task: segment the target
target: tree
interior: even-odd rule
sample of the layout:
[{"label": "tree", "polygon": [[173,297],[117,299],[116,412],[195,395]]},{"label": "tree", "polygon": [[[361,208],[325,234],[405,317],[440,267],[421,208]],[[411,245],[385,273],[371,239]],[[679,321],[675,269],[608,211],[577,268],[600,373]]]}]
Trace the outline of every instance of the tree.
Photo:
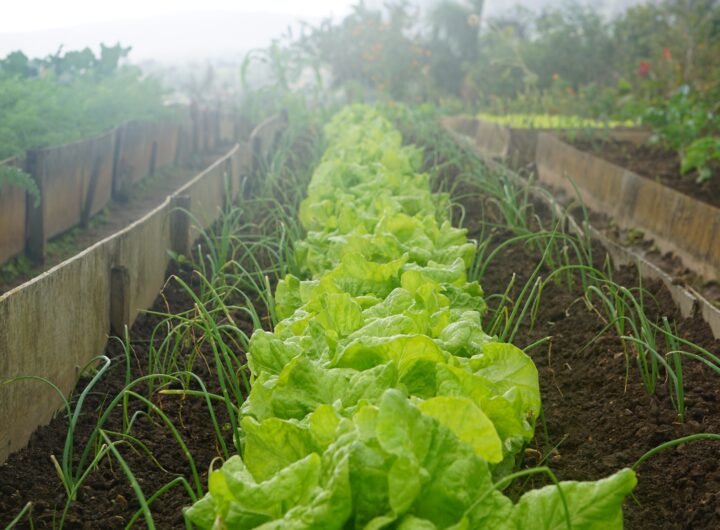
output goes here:
[{"label": "tree", "polygon": [[461,90],[465,76],[465,65],[477,61],[479,54],[479,35],[484,4],[484,0],[474,0],[466,4],[450,0],[444,0],[436,5],[430,12],[431,38],[429,47],[432,52],[431,69],[431,76],[436,86],[443,91],[458,95]]},{"label": "tree", "polygon": [[20,50],[9,53],[4,60],[0,60],[0,75],[7,77],[11,77],[18,76],[24,78],[30,76],[30,62],[27,56]]}]

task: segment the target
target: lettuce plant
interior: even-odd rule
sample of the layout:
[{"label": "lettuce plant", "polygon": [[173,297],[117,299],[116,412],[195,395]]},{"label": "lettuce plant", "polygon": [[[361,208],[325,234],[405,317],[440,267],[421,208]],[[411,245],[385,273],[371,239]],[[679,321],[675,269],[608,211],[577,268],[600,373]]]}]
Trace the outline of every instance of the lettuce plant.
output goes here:
[{"label": "lettuce plant", "polygon": [[500,491],[511,477],[517,456],[531,439],[541,406],[537,369],[526,353],[483,332],[481,319],[486,307],[481,286],[465,277],[477,246],[449,222],[448,196],[431,193],[427,176],[417,172],[419,157],[417,148],[402,145],[402,138],[387,120],[369,107],[357,105],[342,110],[326,125],[327,151],[315,171],[299,213],[307,238],[297,244],[297,261],[304,278],[289,275],[276,287],[275,309],[280,320],[272,333],[258,329],[252,337],[247,358],[252,375],[252,391],[240,409],[239,444],[243,451],[210,473],[208,493],[184,513],[188,521],[201,528],[264,529],[501,529],[550,528],[603,529],[622,527],[622,501],[635,485],[635,474],[627,469],[598,482],[565,482],[528,492],[515,503]]}]

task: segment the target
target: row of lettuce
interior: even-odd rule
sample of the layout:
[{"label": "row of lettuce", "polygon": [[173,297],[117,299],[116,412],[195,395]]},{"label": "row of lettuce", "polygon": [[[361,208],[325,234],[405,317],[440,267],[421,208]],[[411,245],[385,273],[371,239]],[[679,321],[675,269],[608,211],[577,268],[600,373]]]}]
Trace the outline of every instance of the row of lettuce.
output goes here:
[{"label": "row of lettuce", "polygon": [[514,345],[498,342],[483,332],[481,320],[486,304],[479,283],[467,281],[466,273],[477,246],[466,238],[466,231],[451,226],[449,196],[431,192],[427,175],[419,172],[420,150],[403,144],[400,133],[373,108],[357,105],[343,109],[326,126],[327,151],[315,171],[299,215],[308,237],[296,245],[296,257],[306,279],[288,276],[276,287],[276,311],[281,319],[273,332],[255,331],[248,355],[253,387],[241,410],[241,452],[210,473],[208,494],[185,512],[186,518],[199,528],[260,529],[513,529],[542,528],[609,529],[622,527],[622,501],[635,485],[635,475],[627,469],[598,482],[565,482],[530,491],[514,502],[498,488],[514,470],[517,458],[532,437],[541,405],[537,370],[530,358]]}]

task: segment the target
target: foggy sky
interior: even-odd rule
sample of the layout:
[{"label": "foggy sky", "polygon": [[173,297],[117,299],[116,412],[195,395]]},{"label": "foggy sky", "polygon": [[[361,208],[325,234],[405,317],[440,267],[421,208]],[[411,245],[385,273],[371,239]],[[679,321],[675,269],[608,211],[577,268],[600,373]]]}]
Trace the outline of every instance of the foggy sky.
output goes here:
[{"label": "foggy sky", "polygon": [[[133,46],[132,61],[152,59],[167,61],[238,57],[250,49],[267,45],[290,26],[297,26],[300,20],[315,23],[331,14],[337,20],[350,11],[352,0],[235,0],[125,0],[116,3],[93,0],[22,0],[3,6],[3,15],[0,19],[0,57],[19,48],[32,57],[53,54],[61,44],[67,50],[89,46],[97,50],[100,43],[113,44],[117,42]],[[562,4],[562,0],[486,0],[486,15],[496,14],[518,3],[534,9],[553,4]],[[609,12],[616,12],[637,0],[606,0],[605,5]],[[426,8],[438,0],[414,0]],[[368,6],[382,5],[385,0],[365,0]]]}]

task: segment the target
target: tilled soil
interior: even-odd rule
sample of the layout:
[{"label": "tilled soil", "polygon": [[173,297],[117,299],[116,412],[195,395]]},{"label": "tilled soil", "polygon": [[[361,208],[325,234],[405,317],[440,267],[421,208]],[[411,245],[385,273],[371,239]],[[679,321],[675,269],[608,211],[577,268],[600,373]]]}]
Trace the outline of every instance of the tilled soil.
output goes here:
[{"label": "tilled soil", "polygon": [[[35,528],[56,528],[65,504],[66,495],[49,456],[61,457],[68,427],[66,419],[59,414],[49,425],[39,428],[33,435],[27,448],[12,455],[0,470],[0,526],[7,525],[28,501],[33,502],[32,517]],[[77,498],[68,511],[64,528],[71,529],[124,528],[140,506],[126,476],[116,461],[111,458],[103,461],[80,489]],[[147,497],[178,476],[184,476],[195,490],[195,485],[188,461],[174,437],[158,415],[139,415],[130,433],[144,444],[148,451],[125,444],[118,447]],[[221,455],[213,433],[207,406],[203,399],[162,395],[156,403],[174,424],[193,458],[199,475],[199,485],[204,489],[207,484],[207,472],[213,459]],[[85,446],[85,442],[93,431],[99,408],[122,390],[125,385],[125,359],[120,342],[111,339],[106,354],[112,361],[112,366],[86,401],[75,434],[76,456]],[[191,503],[191,498],[181,486],[177,485],[151,505],[156,528],[183,528],[182,508]],[[148,343],[161,317],[142,314],[132,329],[133,350],[132,379],[141,376],[148,361]],[[152,309],[163,312],[178,312],[192,308],[192,302],[176,281],[170,281]],[[210,392],[218,392],[217,379],[210,360],[198,359],[194,372],[203,379]],[[123,417],[118,410],[104,427],[109,431],[121,431]],[[177,269],[172,265],[169,274],[176,273],[187,282],[193,284],[193,276],[189,269]],[[221,425],[229,421],[224,407],[218,406],[214,409]],[[139,402],[131,405],[130,415],[144,409]],[[146,395],[147,385],[140,385],[134,388],[138,393]],[[240,325],[247,330],[252,328],[252,322],[241,320]],[[17,528],[31,528],[25,519]],[[224,442],[232,447],[229,430]],[[141,516],[136,527],[146,527]]]},{"label": "tilled soil", "polygon": [[[661,443],[691,433],[720,431],[720,378],[695,362],[685,362],[687,419],[680,424],[661,380],[657,394],[651,397],[643,386],[633,357],[629,358],[629,378],[626,386],[626,359],[620,341],[609,333],[592,343],[605,323],[581,301],[580,291],[570,292],[564,287],[551,285],[546,290],[534,328],[524,325],[514,343],[522,347],[548,335],[553,341],[530,352],[539,369],[547,433],[539,421],[534,446],[526,450],[524,466],[547,463],[561,480],[596,480],[634,463],[642,454]],[[640,466],[636,500],[628,499],[625,505],[626,528],[632,529],[720,529],[720,442],[699,441],[665,451]],[[59,416],[48,425],[37,430],[27,448],[15,454],[0,469],[0,525],[6,525],[28,501],[33,502],[33,520],[36,528],[54,528],[62,510],[66,496],[49,457],[61,455],[67,429],[66,420]],[[65,529],[122,528],[140,507],[122,470],[115,460],[106,460],[92,473],[67,514]],[[158,461],[126,446],[119,447],[147,496],[180,474],[195,487],[186,458],[158,416],[140,417],[132,431]],[[213,459],[221,455],[214,439],[206,405],[198,399],[163,396],[158,403],[178,428],[195,461],[203,489],[207,484],[207,471]],[[513,274],[517,275],[516,285],[521,285],[535,267],[540,257],[520,244],[500,251],[482,282],[486,294],[503,292]],[[667,316],[676,322],[681,335],[716,353],[720,348],[701,318],[682,320],[662,284],[650,282],[643,285],[659,301],[651,316]],[[76,445],[81,448],[93,425],[92,413],[108,395],[115,395],[125,384],[124,362],[119,345],[112,343],[107,352],[115,366],[90,397],[76,433]],[[179,486],[163,494],[152,506],[156,528],[182,528],[181,508],[190,504],[190,496]],[[159,318],[143,315],[132,330],[134,352],[133,377],[140,375],[147,364],[147,343]],[[170,282],[154,309],[180,311],[193,304],[175,282]],[[218,391],[211,364],[200,361],[195,366],[211,391]],[[634,270],[625,269],[615,274],[615,280],[629,287],[639,284]],[[464,204],[468,220],[479,219],[482,204],[469,200]],[[508,233],[498,229],[492,236],[493,247],[506,240]],[[107,428],[120,430],[122,418],[117,414]],[[170,270],[187,280],[193,280],[188,270]],[[525,484],[525,489],[545,484],[539,477]],[[227,421],[222,406],[215,409],[222,423]],[[470,222],[470,237],[478,231]],[[25,520],[17,528],[30,528]],[[250,329],[250,322],[241,322],[243,328]],[[520,494],[518,486],[509,493]],[[145,527],[141,518],[136,526]]]},{"label": "tilled soil", "polygon": [[[607,324],[582,301],[581,289],[569,292],[566,287],[551,284],[544,290],[534,329],[526,322],[514,342],[521,348],[549,335],[552,342],[530,351],[539,371],[545,423],[538,421],[534,446],[526,451],[525,465],[529,467],[543,463],[551,468],[560,480],[597,480],[625,467],[630,467],[646,452],[663,443],[680,437],[703,432],[720,433],[720,376],[698,362],[685,361],[683,365],[687,408],[685,421],[681,423],[671,403],[665,381],[659,380],[657,393],[651,396],[644,387],[635,359],[630,355],[627,362],[622,344],[612,332],[606,332],[593,342]],[[720,441],[701,440],[667,450],[640,464],[635,499],[627,499],[624,508],[626,528],[633,530],[676,529],[720,529]],[[677,323],[678,334],[717,355],[720,345],[702,318],[683,319],[662,283],[643,281],[643,286],[658,303],[648,303],[648,315],[659,319],[663,316]],[[502,292],[516,273],[516,285],[522,286],[538,263],[540,257],[526,248],[515,246],[502,251],[481,282],[486,293]],[[629,287],[638,286],[639,280],[635,269],[623,268],[612,277],[616,282]],[[514,493],[546,484],[546,480],[538,477]],[[498,243],[511,235],[500,231],[493,237]],[[602,256],[600,249],[593,251],[596,257]]]},{"label": "tilled soil", "polygon": [[682,174],[680,170],[680,158],[677,153],[662,149],[656,146],[642,145],[637,145],[631,142],[613,140],[601,141],[590,141],[583,139],[579,139],[574,142],[575,147],[635,172],[640,175],[660,182],[685,194],[720,208],[720,174],[716,170],[709,180],[701,184],[697,182],[697,171],[692,171]]}]

